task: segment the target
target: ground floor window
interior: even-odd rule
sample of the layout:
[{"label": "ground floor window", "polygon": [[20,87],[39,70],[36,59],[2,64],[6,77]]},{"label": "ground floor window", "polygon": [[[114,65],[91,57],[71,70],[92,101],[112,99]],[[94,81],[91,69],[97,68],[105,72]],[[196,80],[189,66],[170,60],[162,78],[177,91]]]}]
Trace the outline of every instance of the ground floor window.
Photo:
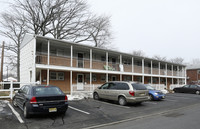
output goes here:
[{"label": "ground floor window", "polygon": [[64,72],[50,72],[50,80],[64,80]]}]

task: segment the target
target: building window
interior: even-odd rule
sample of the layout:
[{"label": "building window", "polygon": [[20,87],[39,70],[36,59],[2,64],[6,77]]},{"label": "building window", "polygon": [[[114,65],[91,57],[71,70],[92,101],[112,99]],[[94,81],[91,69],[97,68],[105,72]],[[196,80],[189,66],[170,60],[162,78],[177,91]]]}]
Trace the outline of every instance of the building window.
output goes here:
[{"label": "building window", "polygon": [[57,55],[60,56],[64,56],[64,49],[57,49]]},{"label": "building window", "polygon": [[106,57],[105,56],[101,56],[101,61],[106,61]]},{"label": "building window", "polygon": [[97,81],[96,74],[92,74],[92,81],[95,82]]},{"label": "building window", "polygon": [[61,72],[56,73],[58,74],[58,80],[64,80],[64,74],[65,73]]},{"label": "building window", "polygon": [[200,70],[198,70],[198,74],[200,74]]},{"label": "building window", "polygon": [[56,54],[56,48],[50,48],[50,54],[55,56]]},{"label": "building window", "polygon": [[105,82],[106,80],[106,76],[105,75],[101,75],[101,82]]},{"label": "building window", "polygon": [[50,72],[50,80],[64,80],[64,72]]}]

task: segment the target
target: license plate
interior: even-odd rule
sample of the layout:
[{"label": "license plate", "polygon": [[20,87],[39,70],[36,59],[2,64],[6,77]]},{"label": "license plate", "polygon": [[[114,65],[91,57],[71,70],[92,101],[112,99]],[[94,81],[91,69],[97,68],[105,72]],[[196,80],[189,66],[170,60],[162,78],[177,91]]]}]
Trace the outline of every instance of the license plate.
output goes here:
[{"label": "license plate", "polygon": [[49,108],[49,112],[57,112],[57,108]]},{"label": "license plate", "polygon": [[144,96],[146,94],[140,93],[141,96]]},{"label": "license plate", "polygon": [[163,99],[166,97],[162,96]]}]

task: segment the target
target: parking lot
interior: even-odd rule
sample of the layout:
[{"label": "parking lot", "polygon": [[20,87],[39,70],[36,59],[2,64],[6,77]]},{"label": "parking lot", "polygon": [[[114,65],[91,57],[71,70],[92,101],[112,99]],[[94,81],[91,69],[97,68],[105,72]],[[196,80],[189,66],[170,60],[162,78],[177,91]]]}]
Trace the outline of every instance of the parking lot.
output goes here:
[{"label": "parking lot", "polygon": [[19,114],[23,121],[21,124],[19,120],[15,115],[7,103],[0,101],[2,106],[0,108],[0,127],[6,129],[12,128],[19,129],[36,129],[53,128],[64,129],[68,128],[72,129],[85,128],[98,128],[98,127],[110,125],[122,122],[133,120],[142,119],[146,117],[149,117],[161,114],[166,114],[187,108],[189,108],[192,106],[200,104],[200,95],[190,94],[174,93],[176,94],[167,94],[165,99],[161,101],[148,101],[141,104],[129,104],[126,106],[119,106],[116,102],[108,101],[98,101],[91,99],[78,100],[74,101],[69,101],[69,108],[65,115],[49,114],[51,115],[36,115],[31,118],[27,119],[24,118],[22,112],[19,108],[14,108]]}]

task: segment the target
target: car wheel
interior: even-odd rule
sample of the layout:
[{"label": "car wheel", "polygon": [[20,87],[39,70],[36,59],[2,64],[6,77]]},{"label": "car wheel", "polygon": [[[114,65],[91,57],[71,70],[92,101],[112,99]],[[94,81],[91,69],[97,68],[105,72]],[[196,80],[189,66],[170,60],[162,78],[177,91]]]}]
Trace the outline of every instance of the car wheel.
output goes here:
[{"label": "car wheel", "polygon": [[149,95],[150,99],[150,100],[154,100],[154,99],[153,95]]},{"label": "car wheel", "polygon": [[18,106],[15,98],[13,98],[12,103],[14,106],[15,107],[17,107]]},{"label": "car wheel", "polygon": [[23,113],[25,118],[29,118],[30,116],[28,109],[26,104],[25,103]]},{"label": "car wheel", "polygon": [[98,93],[95,92],[93,95],[93,99],[98,100],[100,99]]},{"label": "car wheel", "polygon": [[118,98],[120,99],[118,100],[119,104],[123,106],[127,104],[127,102],[125,98],[125,97],[122,96]]},{"label": "car wheel", "polygon": [[177,90],[176,89],[172,90],[175,92],[173,93],[177,93]]},{"label": "car wheel", "polygon": [[196,94],[199,95],[200,93],[200,91],[196,91]]}]

